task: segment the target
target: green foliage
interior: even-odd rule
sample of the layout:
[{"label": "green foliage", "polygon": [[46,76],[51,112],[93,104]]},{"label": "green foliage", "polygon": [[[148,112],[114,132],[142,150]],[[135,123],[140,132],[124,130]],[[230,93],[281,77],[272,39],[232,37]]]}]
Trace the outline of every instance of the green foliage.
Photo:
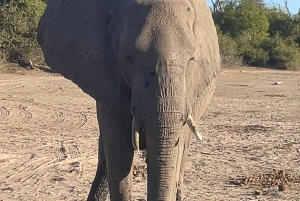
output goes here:
[{"label": "green foliage", "polygon": [[219,10],[213,13],[213,17],[216,25],[219,39],[221,56],[223,62],[227,62],[228,58],[242,58],[243,62],[247,64],[262,65],[269,65],[286,69],[300,69],[300,47],[300,9],[298,14],[292,16],[285,11],[275,8],[266,8],[261,0],[229,0],[222,10]]},{"label": "green foliage", "polygon": [[266,38],[260,39],[255,38],[252,34],[247,31],[244,31],[235,38],[238,45],[239,54],[243,57],[243,61],[248,64],[265,64],[268,59],[268,52],[265,51],[262,46],[262,41]]},{"label": "green foliage", "polygon": [[300,46],[300,19],[296,26],[292,29],[292,33],[291,36],[296,43]]},{"label": "green foliage", "polygon": [[300,65],[300,52],[299,45],[290,37],[285,39],[279,35],[278,31],[274,36],[274,37],[270,38],[264,42],[265,49],[269,52],[269,64],[275,67],[282,69],[296,70],[299,69]]},{"label": "green foliage", "polygon": [[36,28],[39,20],[46,6],[46,3],[40,0],[14,0],[6,1],[0,0],[0,29],[1,33],[0,42],[0,48],[3,53],[8,56],[8,59],[15,59],[12,57],[18,57],[31,52],[37,49],[38,45],[36,39],[37,33]]},{"label": "green foliage", "polygon": [[218,13],[214,15],[215,23],[219,25],[223,33],[228,34],[233,37],[236,37],[246,30],[249,33],[258,40],[262,40],[268,36],[269,23],[264,11],[259,8],[256,4],[247,0],[242,0],[237,3],[231,2],[226,5],[224,9],[224,12]]},{"label": "green foliage", "polygon": [[296,24],[295,23],[295,19],[291,18],[288,13],[286,13],[281,10],[275,9],[275,8],[267,11],[267,15],[270,23],[270,27],[269,31],[271,36],[273,36],[279,32],[280,36],[284,37],[285,38],[291,35],[293,29]]},{"label": "green foliage", "polygon": [[222,60],[223,63],[231,65],[241,63],[241,58],[239,58],[238,53],[238,47],[236,41],[232,38],[231,38],[229,34],[222,34],[219,27],[217,25],[217,32],[219,40],[219,47]]},{"label": "green foliage", "polygon": [[265,63],[268,58],[268,54],[261,46],[262,41],[264,41],[269,35],[268,31],[269,27],[269,22],[264,10],[261,9],[256,3],[246,0],[242,0],[237,3],[235,2],[230,2],[224,7],[224,12],[220,13],[220,12],[214,14],[215,23],[219,26],[223,33],[228,36],[234,38],[237,46],[238,57],[243,57],[245,62],[250,63]]}]

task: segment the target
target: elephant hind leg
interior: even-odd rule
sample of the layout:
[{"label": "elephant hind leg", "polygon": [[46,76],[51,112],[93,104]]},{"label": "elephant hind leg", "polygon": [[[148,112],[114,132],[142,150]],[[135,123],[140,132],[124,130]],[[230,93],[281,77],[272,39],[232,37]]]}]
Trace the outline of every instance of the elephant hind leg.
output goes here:
[{"label": "elephant hind leg", "polygon": [[104,153],[104,150],[101,137],[100,135],[99,140],[98,161],[98,165],[96,175],[93,182],[90,190],[89,195],[87,200],[90,201],[105,201],[108,195],[109,191],[108,178],[107,174],[107,170]]}]

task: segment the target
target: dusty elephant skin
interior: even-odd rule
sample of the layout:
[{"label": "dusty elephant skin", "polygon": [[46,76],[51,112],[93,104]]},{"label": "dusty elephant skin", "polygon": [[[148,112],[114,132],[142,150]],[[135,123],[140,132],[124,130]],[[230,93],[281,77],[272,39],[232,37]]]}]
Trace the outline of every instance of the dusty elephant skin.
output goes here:
[{"label": "dusty elephant skin", "polygon": [[169,201],[182,199],[184,166],[187,155],[191,133],[189,126],[197,137],[202,138],[196,133],[197,129],[193,119],[198,120],[206,109],[214,91],[220,68],[220,61],[217,37],[211,14],[204,0],[165,1],[161,0],[134,0],[122,1],[114,0],[86,1],[74,0],[56,1],[52,0],[49,4],[40,22],[38,29],[38,40],[44,52],[46,63],[51,67],[78,85],[81,89],[95,99],[97,103],[97,114],[100,127],[98,169],[87,200],[105,200],[109,189],[111,201],[126,201],[131,200],[132,173],[132,162],[135,148],[147,149],[148,183],[148,201]]}]

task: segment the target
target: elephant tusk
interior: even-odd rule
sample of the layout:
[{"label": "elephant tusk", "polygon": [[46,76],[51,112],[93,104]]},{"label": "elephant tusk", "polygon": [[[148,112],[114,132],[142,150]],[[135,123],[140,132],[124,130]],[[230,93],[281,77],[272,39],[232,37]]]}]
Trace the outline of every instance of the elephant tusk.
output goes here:
[{"label": "elephant tusk", "polygon": [[201,135],[197,126],[191,115],[189,115],[187,119],[187,123],[194,136],[197,138],[195,139],[202,141],[202,135]]},{"label": "elephant tusk", "polygon": [[132,144],[135,150],[139,151],[140,147],[139,146],[139,127],[138,123],[133,116],[132,125]]}]

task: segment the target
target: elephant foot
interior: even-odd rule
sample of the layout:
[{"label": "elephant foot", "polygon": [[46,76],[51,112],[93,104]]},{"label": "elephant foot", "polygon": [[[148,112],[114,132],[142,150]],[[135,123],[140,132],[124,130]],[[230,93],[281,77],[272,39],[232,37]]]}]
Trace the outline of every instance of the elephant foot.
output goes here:
[{"label": "elephant foot", "polygon": [[177,187],[176,200],[177,201],[183,201],[184,194],[183,193],[183,188],[181,185]]},{"label": "elephant foot", "polygon": [[108,177],[107,176],[106,166],[104,163],[99,169],[92,184],[89,195],[87,201],[105,201],[108,195],[109,191]]}]

